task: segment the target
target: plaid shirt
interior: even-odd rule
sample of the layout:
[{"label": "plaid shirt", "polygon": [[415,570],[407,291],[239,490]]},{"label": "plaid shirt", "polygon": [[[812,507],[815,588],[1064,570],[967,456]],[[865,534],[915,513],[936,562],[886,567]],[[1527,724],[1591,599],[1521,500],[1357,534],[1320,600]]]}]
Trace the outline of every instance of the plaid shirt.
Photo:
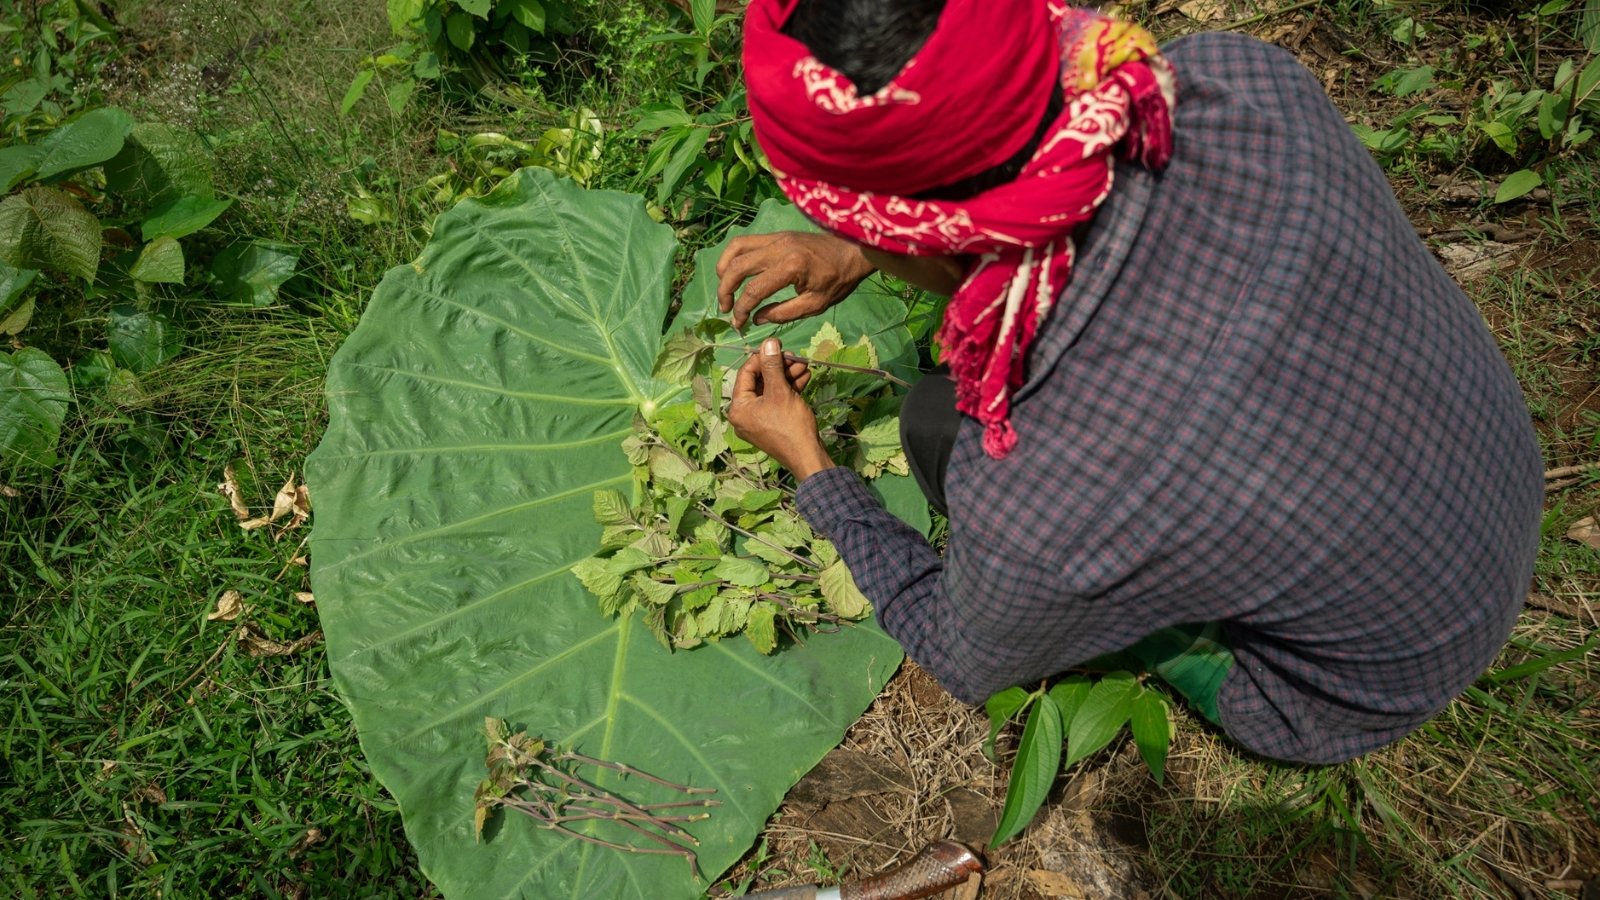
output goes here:
[{"label": "plaid shirt", "polygon": [[800,486],[799,505],[806,518],[835,542],[886,629],[955,696],[972,704],[1009,685],[1036,681],[1173,624],[1220,621],[1237,659],[1218,696],[1222,726],[1244,747],[1270,757],[1311,762],[1340,761],[1393,741],[1437,712],[1492,662],[1523,603],[1536,551],[1542,494],[1541,458],[1518,385],[1473,305],[1421,243],[1381,174],[1311,75],[1286,52],[1242,36],[1209,33],[1166,47],[1179,79],[1175,158],[1161,176],[1119,164],[1116,187],[1083,244],[1073,280],[1039,333],[1012,413],[1019,446],[1002,461],[983,454],[978,423],[965,419],[946,476],[951,538],[942,559],[921,536],[886,513],[848,469],[825,470]]}]

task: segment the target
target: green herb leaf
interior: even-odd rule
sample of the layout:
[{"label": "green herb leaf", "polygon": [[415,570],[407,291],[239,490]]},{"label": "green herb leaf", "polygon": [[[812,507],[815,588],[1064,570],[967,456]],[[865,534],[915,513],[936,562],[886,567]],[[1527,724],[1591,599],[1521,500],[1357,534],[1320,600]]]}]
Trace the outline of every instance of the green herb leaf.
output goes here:
[{"label": "green herb leaf", "polygon": [[593,501],[594,519],[601,525],[618,526],[636,524],[629,501],[621,492],[609,489],[595,490]]},{"label": "green herb leaf", "polygon": [[985,708],[990,724],[988,735],[983,745],[983,751],[986,757],[993,759],[995,742],[1001,729],[1022,709],[1028,704],[1034,695],[1014,685],[991,696],[985,703]]},{"label": "green herb leaf", "polygon": [[1137,696],[1133,703],[1130,715],[1130,724],[1134,740],[1139,752],[1158,784],[1163,782],[1165,764],[1168,754],[1171,737],[1171,727],[1167,702],[1159,693],[1144,688]]},{"label": "green herb leaf", "polygon": [[0,458],[28,469],[55,465],[60,432],[72,394],[66,374],[49,355],[35,348],[24,348],[13,353],[0,353]]},{"label": "green herb leaf", "polygon": [[1065,727],[1071,727],[1094,685],[1093,681],[1083,675],[1072,675],[1062,679],[1052,686],[1048,694],[1049,698],[1058,708]]},{"label": "green herb leaf", "polygon": [[209,225],[232,205],[232,200],[187,195],[175,199],[151,211],[140,227],[143,240],[152,241],[161,237],[181,238],[199,231]]},{"label": "green herb leaf", "polygon": [[1032,704],[1013,764],[1004,807],[994,835],[989,842],[990,847],[997,847],[1026,828],[1047,796],[1056,776],[1062,750],[1062,724],[1058,710],[1053,703],[1036,702]]},{"label": "green herb leaf", "polygon": [[449,41],[458,49],[465,52],[470,50],[475,40],[475,31],[471,17],[467,14],[458,12],[450,15],[445,19],[445,30]]},{"label": "green herb leaf", "polygon": [[768,656],[777,648],[776,620],[778,608],[771,603],[761,602],[753,605],[750,609],[744,633],[758,652]]},{"label": "green herb leaf", "polygon": [[348,115],[364,94],[368,86],[374,77],[375,70],[370,68],[363,68],[357,74],[341,100],[340,109],[342,115]]},{"label": "green herb leaf", "polygon": [[540,0],[502,0],[509,7],[512,15],[516,21],[533,33],[541,35],[545,33],[546,25],[546,11]]},{"label": "green herb leaf", "polygon": [[713,574],[717,577],[743,587],[757,587],[770,580],[770,574],[766,566],[758,561],[736,556],[724,555],[722,560],[713,570]]},{"label": "green herb leaf", "polygon": [[694,374],[700,372],[707,357],[708,345],[690,330],[685,329],[667,340],[656,360],[651,374],[655,377],[676,384],[688,384]]},{"label": "green herb leaf", "polygon": [[111,309],[108,330],[108,345],[113,358],[119,366],[137,373],[147,371],[175,357],[181,349],[181,336],[166,315],[135,308],[125,304],[119,304]]},{"label": "green herb leaf", "polygon": [[148,283],[166,283],[181,284],[184,279],[185,260],[179,240],[169,236],[162,236],[145,245],[128,273],[133,279]]},{"label": "green herb leaf", "polygon": [[98,269],[101,245],[101,232],[99,220],[84,208],[75,197],[55,187],[34,186],[0,201],[0,259],[12,266],[31,269],[45,269],[78,276],[91,283]]},{"label": "green herb leaf", "polygon": [[256,240],[233,244],[215,257],[211,265],[211,272],[217,278],[220,298],[260,308],[270,306],[277,301],[280,286],[294,276],[299,257],[299,249],[285,244]]},{"label": "green herb leaf", "polygon": [[210,153],[198,136],[191,131],[160,123],[138,123],[129,128],[121,151],[105,164],[107,187],[135,207],[155,208],[184,196],[214,196]]},{"label": "green herb leaf", "polygon": [[1117,735],[1132,713],[1134,699],[1141,689],[1136,680],[1128,673],[1112,673],[1107,675],[1091,689],[1067,728],[1068,752],[1065,767],[1070,766],[1104,747]]},{"label": "green herb leaf", "polygon": [[99,165],[115,157],[122,149],[125,137],[133,125],[132,117],[120,109],[100,108],[87,112],[70,122],[55,129],[38,144],[40,154],[33,177],[40,181]]},{"label": "green herb leaf", "polygon": [[1536,172],[1530,169],[1523,169],[1514,172],[1505,179],[1497,190],[1494,199],[1494,203],[1504,203],[1524,196],[1542,184],[1542,177]]},{"label": "green herb leaf", "polygon": [[859,620],[870,614],[872,608],[869,600],[860,591],[842,560],[836,560],[821,570],[818,583],[823,596],[828,605],[837,615],[849,620]]}]

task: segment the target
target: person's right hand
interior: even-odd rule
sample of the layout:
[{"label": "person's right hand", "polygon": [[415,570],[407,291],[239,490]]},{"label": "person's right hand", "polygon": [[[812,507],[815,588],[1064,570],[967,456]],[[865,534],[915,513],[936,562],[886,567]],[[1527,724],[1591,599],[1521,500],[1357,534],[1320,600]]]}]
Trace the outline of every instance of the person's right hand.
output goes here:
[{"label": "person's right hand", "polygon": [[[779,232],[735,238],[724,251],[717,264],[719,309],[725,313],[732,312],[731,323],[741,331],[752,317],[756,324],[781,323],[821,313],[850,294],[858,284],[875,270],[856,243],[822,233]],[[783,287],[792,285],[797,293],[795,298],[756,309],[760,304]],[[743,282],[744,288],[735,299],[735,292]]]}]

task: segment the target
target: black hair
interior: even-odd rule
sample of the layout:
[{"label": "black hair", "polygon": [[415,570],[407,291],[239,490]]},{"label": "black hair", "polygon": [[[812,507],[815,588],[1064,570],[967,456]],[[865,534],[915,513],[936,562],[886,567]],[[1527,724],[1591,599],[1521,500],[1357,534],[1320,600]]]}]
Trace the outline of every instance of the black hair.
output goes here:
[{"label": "black hair", "polygon": [[[800,0],[781,31],[804,44],[817,59],[850,79],[860,94],[873,94],[890,82],[926,43],[937,24],[946,0]],[[1051,123],[1059,117],[1065,102],[1058,81],[1033,136],[1019,151],[1000,164],[956,182],[917,193],[919,199],[963,200],[1015,179],[1037,149]]]}]

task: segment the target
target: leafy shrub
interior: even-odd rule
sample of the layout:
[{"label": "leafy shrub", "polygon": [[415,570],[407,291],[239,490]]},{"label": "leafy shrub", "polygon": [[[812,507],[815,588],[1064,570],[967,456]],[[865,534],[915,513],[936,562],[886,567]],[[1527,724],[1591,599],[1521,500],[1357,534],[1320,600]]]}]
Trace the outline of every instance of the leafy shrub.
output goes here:
[{"label": "leafy shrub", "polygon": [[[217,300],[256,307],[276,302],[278,287],[293,274],[298,254],[293,247],[261,241],[239,242],[223,249],[201,267],[186,240],[206,230],[233,202],[215,197],[209,153],[195,134],[160,123],[136,123],[121,110],[105,108],[88,111],[32,141],[0,148],[0,189],[11,193],[0,201],[0,330],[15,341],[34,320],[38,296],[75,296],[100,302],[105,324],[105,351],[93,350],[72,378],[77,388],[122,382],[171,359],[182,347],[173,293],[205,284]],[[51,465],[54,448],[37,446],[56,432],[66,411],[55,388],[45,391],[49,404],[16,401],[22,371],[35,381],[59,386],[66,379],[56,361],[36,351],[14,359],[9,386],[0,386],[0,399],[12,412],[0,436],[0,447],[24,462]],[[63,351],[75,354],[88,348],[67,345]]]},{"label": "leafy shrub", "polygon": [[420,83],[437,81],[458,72],[473,88],[507,76],[506,58],[532,56],[548,63],[554,59],[552,39],[572,33],[576,27],[572,6],[562,0],[388,0],[388,14],[391,30],[400,41],[382,53],[366,58],[342,100],[342,110],[348,113],[376,79],[392,112],[400,113]]},{"label": "leafy shrub", "polygon": [[[1095,681],[1077,674],[1030,692],[1016,686],[996,694],[985,703],[991,726],[985,749],[991,754],[1001,727],[1026,713],[1024,728],[1013,764],[1002,814],[989,846],[998,846],[1024,830],[1045,800],[1058,775],[1109,744],[1128,724],[1141,756],[1158,782],[1162,780],[1171,737],[1170,711],[1163,695],[1140,684],[1131,672],[1110,672]],[[1065,740],[1066,759],[1062,760]]]},{"label": "leafy shrub", "polygon": [[688,13],[680,15],[679,28],[645,38],[665,47],[672,62],[669,70],[679,74],[675,93],[666,100],[647,103],[635,110],[636,119],[629,134],[654,135],[639,180],[642,185],[656,178],[655,203],[664,209],[673,204],[679,218],[695,218],[745,206],[753,207],[779,195],[765,158],[754,139],[739,63],[740,12],[718,12],[715,0],[691,0]]},{"label": "leafy shrub", "polygon": [[33,3],[6,3],[0,10],[0,114],[0,131],[16,140],[49,128],[94,101],[91,85],[101,66],[115,50],[115,26],[88,3],[77,0],[45,0]]}]

